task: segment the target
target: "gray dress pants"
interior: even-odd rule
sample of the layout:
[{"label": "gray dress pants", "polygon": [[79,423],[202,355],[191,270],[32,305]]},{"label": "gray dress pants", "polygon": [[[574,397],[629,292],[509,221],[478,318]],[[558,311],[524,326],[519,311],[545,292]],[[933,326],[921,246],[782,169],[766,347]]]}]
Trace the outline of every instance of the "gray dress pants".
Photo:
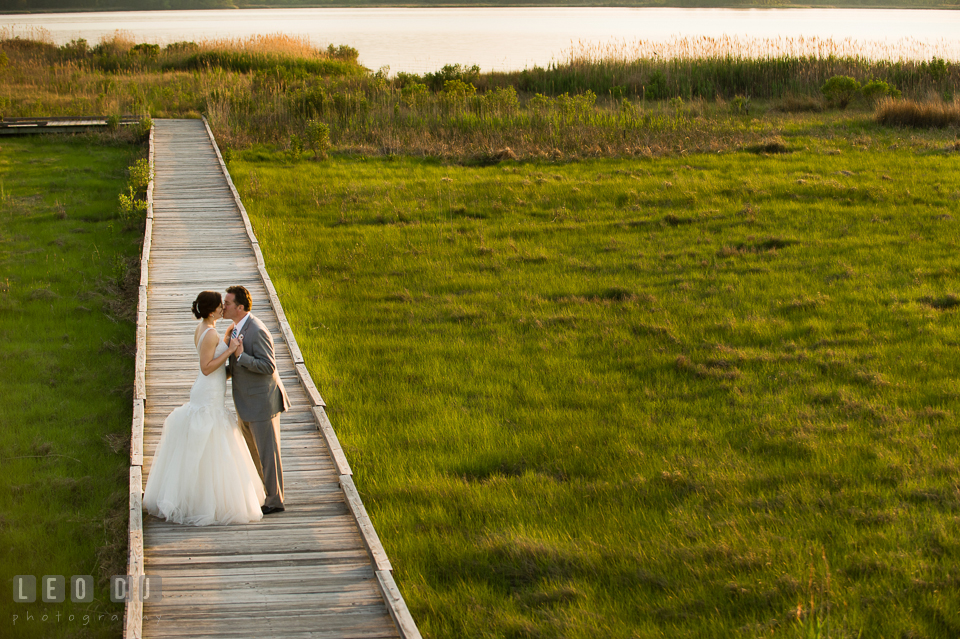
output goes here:
[{"label": "gray dress pants", "polygon": [[283,485],[282,466],[280,450],[280,413],[276,413],[270,420],[247,422],[238,417],[239,426],[264,486],[266,496],[264,506],[283,508]]}]

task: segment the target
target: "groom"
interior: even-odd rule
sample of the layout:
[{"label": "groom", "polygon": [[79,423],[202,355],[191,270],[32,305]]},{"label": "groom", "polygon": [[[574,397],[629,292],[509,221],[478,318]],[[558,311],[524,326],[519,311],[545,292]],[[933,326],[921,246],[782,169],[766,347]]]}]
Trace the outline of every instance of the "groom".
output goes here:
[{"label": "groom", "polygon": [[280,413],[291,406],[277,371],[273,340],[270,333],[261,321],[250,313],[251,301],[249,292],[242,286],[231,286],[226,291],[223,303],[223,318],[234,321],[234,327],[229,336],[229,340],[239,340],[241,347],[236,354],[230,355],[226,369],[232,377],[233,394],[239,425],[265,488],[266,498],[262,510],[264,515],[283,511],[283,482],[280,449]]}]

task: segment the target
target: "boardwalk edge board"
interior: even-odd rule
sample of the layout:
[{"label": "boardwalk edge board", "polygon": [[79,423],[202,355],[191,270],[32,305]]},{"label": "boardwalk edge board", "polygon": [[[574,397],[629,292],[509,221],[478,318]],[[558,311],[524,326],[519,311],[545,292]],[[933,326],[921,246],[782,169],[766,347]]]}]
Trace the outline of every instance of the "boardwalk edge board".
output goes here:
[{"label": "boardwalk edge board", "polygon": [[230,188],[255,254],[258,270],[280,324],[280,329],[289,348],[301,383],[314,405],[311,409],[317,426],[337,466],[340,485],[349,509],[359,528],[363,542],[374,564],[378,585],[389,613],[403,639],[421,639],[421,635],[392,576],[392,567],[353,481],[352,472],[324,409],[325,404],[304,364],[303,358],[272,282],[266,270],[261,251],[245,208],[229,173],[207,119],[203,116],[203,123],[217,157],[220,166]]},{"label": "boardwalk edge board", "polygon": [[395,623],[400,630],[402,636],[408,639],[421,639],[421,635],[396,585],[391,572],[377,570],[376,574],[378,585],[384,598],[388,603],[388,609]]},{"label": "boardwalk edge board", "polygon": [[144,555],[142,505],[143,487],[142,483],[144,412],[145,391],[148,266],[152,241],[155,144],[155,128],[151,126],[148,142],[149,181],[147,187],[147,212],[141,260],[141,277],[138,295],[135,370],[134,379],[134,397],[130,455],[128,547],[128,558],[127,575],[131,577],[130,596],[125,606],[123,635],[125,639],[140,639],[142,635],[143,607],[136,592],[139,587],[139,577],[144,574]]}]

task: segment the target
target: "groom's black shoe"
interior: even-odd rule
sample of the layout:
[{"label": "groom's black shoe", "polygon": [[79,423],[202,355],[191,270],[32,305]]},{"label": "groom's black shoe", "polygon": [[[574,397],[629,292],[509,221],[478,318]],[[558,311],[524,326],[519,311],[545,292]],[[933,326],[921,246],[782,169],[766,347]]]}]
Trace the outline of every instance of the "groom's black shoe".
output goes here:
[{"label": "groom's black shoe", "polygon": [[261,509],[263,515],[271,514],[277,512],[281,512],[285,510],[282,506],[278,507],[274,506],[262,506]]}]

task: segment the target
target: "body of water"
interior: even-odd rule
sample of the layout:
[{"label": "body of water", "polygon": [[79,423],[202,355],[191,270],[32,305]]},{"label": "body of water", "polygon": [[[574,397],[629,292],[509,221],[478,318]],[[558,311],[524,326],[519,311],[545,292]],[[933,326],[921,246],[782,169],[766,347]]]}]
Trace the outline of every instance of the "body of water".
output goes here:
[{"label": "body of water", "polygon": [[840,44],[844,53],[890,58],[892,50],[905,58],[925,59],[936,56],[960,61],[960,11],[839,9],[792,9],[542,8],[440,8],[285,9],[67,13],[61,14],[0,15],[0,28],[7,34],[30,35],[30,29],[43,28],[58,45],[81,37],[93,44],[119,30],[139,41],[163,44],[179,41],[243,37],[281,33],[306,37],[316,46],[346,44],[360,50],[360,62],[373,70],[388,65],[392,73],[433,71],[448,63],[478,64],[483,71],[517,70],[565,59],[573,49],[630,51],[640,42],[667,42],[680,38],[729,37],[743,43],[780,39],[782,47],[792,50],[801,47],[815,51],[826,39]]}]

